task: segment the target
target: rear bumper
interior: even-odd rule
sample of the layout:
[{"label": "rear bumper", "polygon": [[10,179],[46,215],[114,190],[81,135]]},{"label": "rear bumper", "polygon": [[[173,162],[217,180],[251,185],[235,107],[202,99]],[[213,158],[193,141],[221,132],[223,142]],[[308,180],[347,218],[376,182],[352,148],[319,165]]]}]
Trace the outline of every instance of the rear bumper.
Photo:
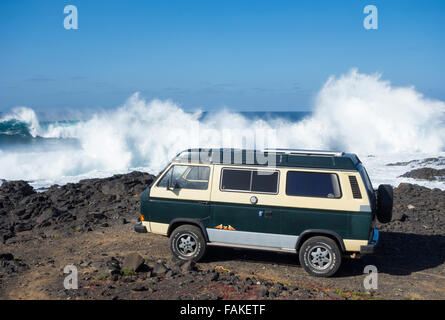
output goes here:
[{"label": "rear bumper", "polygon": [[376,248],[379,242],[379,232],[377,228],[374,228],[372,232],[372,236],[369,242],[368,241],[368,245],[364,245],[360,247],[360,254],[371,254],[375,253]]},{"label": "rear bumper", "polygon": [[147,230],[145,226],[143,226],[141,222],[138,222],[138,223],[134,225],[134,230],[139,233],[147,233]]}]

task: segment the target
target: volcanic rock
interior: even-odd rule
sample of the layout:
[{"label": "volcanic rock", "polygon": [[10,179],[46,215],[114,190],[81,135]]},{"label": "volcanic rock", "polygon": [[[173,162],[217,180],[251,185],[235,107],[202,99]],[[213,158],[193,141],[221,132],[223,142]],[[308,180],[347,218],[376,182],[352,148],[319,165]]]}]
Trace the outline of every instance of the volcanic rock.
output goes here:
[{"label": "volcanic rock", "polygon": [[122,268],[134,271],[138,271],[142,266],[144,263],[144,258],[138,254],[136,253],[131,253],[125,257],[123,261]]},{"label": "volcanic rock", "polygon": [[422,180],[426,180],[433,181],[437,180],[441,181],[445,181],[445,169],[422,168],[421,168],[419,169],[415,169],[408,172],[400,176],[401,177],[405,177]]}]

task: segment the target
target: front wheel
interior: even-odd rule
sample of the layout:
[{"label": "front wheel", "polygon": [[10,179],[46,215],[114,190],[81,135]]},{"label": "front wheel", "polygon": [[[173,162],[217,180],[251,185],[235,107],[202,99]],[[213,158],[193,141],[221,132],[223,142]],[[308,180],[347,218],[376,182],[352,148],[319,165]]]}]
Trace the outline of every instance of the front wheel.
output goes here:
[{"label": "front wheel", "polygon": [[342,258],[341,253],[335,241],[329,238],[320,236],[316,236],[308,239],[304,242],[299,251],[299,260],[305,271],[311,275],[321,277],[329,277],[335,274],[340,267]]},{"label": "front wheel", "polygon": [[206,250],[206,242],[204,238],[200,229],[195,226],[191,225],[182,225],[175,229],[172,233],[170,237],[170,249],[174,256],[182,260],[192,260],[196,262],[200,260],[204,254]]}]

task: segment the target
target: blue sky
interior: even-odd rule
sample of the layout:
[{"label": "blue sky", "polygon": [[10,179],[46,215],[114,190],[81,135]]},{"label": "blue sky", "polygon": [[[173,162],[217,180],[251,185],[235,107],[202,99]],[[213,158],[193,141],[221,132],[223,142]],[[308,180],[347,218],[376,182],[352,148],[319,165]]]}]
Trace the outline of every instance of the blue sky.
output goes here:
[{"label": "blue sky", "polygon": [[[395,85],[413,85],[428,97],[445,100],[445,18],[445,1],[361,1],[357,0],[345,1],[229,1],[170,1],[40,0],[2,0],[0,4],[0,112],[6,112],[15,106],[24,105],[43,112],[112,108],[122,104],[133,92],[140,91],[145,98],[171,99],[187,109],[215,110],[224,106],[241,111],[271,111],[310,110],[315,95],[330,75],[340,75],[355,67],[366,73],[380,72]],[[367,30],[363,28],[364,6],[372,4],[378,8],[379,30]],[[78,6],[79,30],[63,29],[64,5]]]}]

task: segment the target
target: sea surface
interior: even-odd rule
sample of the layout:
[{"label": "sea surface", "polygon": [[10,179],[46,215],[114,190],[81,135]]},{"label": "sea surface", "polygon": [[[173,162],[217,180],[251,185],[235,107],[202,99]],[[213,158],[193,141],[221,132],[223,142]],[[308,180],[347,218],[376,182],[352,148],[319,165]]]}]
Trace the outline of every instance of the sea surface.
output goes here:
[{"label": "sea surface", "polygon": [[[384,123],[386,118],[379,123],[375,115],[362,110],[354,117],[341,117],[346,111],[341,109],[328,111],[316,109],[312,112],[238,112],[222,110],[216,112],[186,111],[171,102],[155,100],[148,102],[135,94],[121,107],[111,110],[99,112],[85,120],[39,121],[34,110],[26,107],[16,108],[0,117],[0,179],[29,181],[36,189],[43,189],[55,184],[61,185],[87,178],[102,177],[138,170],[156,174],[180,151],[192,147],[290,148],[335,150],[357,153],[367,169],[375,188],[383,182],[396,186],[402,182],[415,182],[411,179],[398,177],[404,173],[415,168],[425,167],[444,168],[445,162],[442,137],[417,134],[419,124],[406,124],[406,133],[391,132],[395,128]],[[445,183],[438,181],[414,181],[427,187],[445,189]],[[420,160],[427,158],[438,159],[426,163]]]}]

